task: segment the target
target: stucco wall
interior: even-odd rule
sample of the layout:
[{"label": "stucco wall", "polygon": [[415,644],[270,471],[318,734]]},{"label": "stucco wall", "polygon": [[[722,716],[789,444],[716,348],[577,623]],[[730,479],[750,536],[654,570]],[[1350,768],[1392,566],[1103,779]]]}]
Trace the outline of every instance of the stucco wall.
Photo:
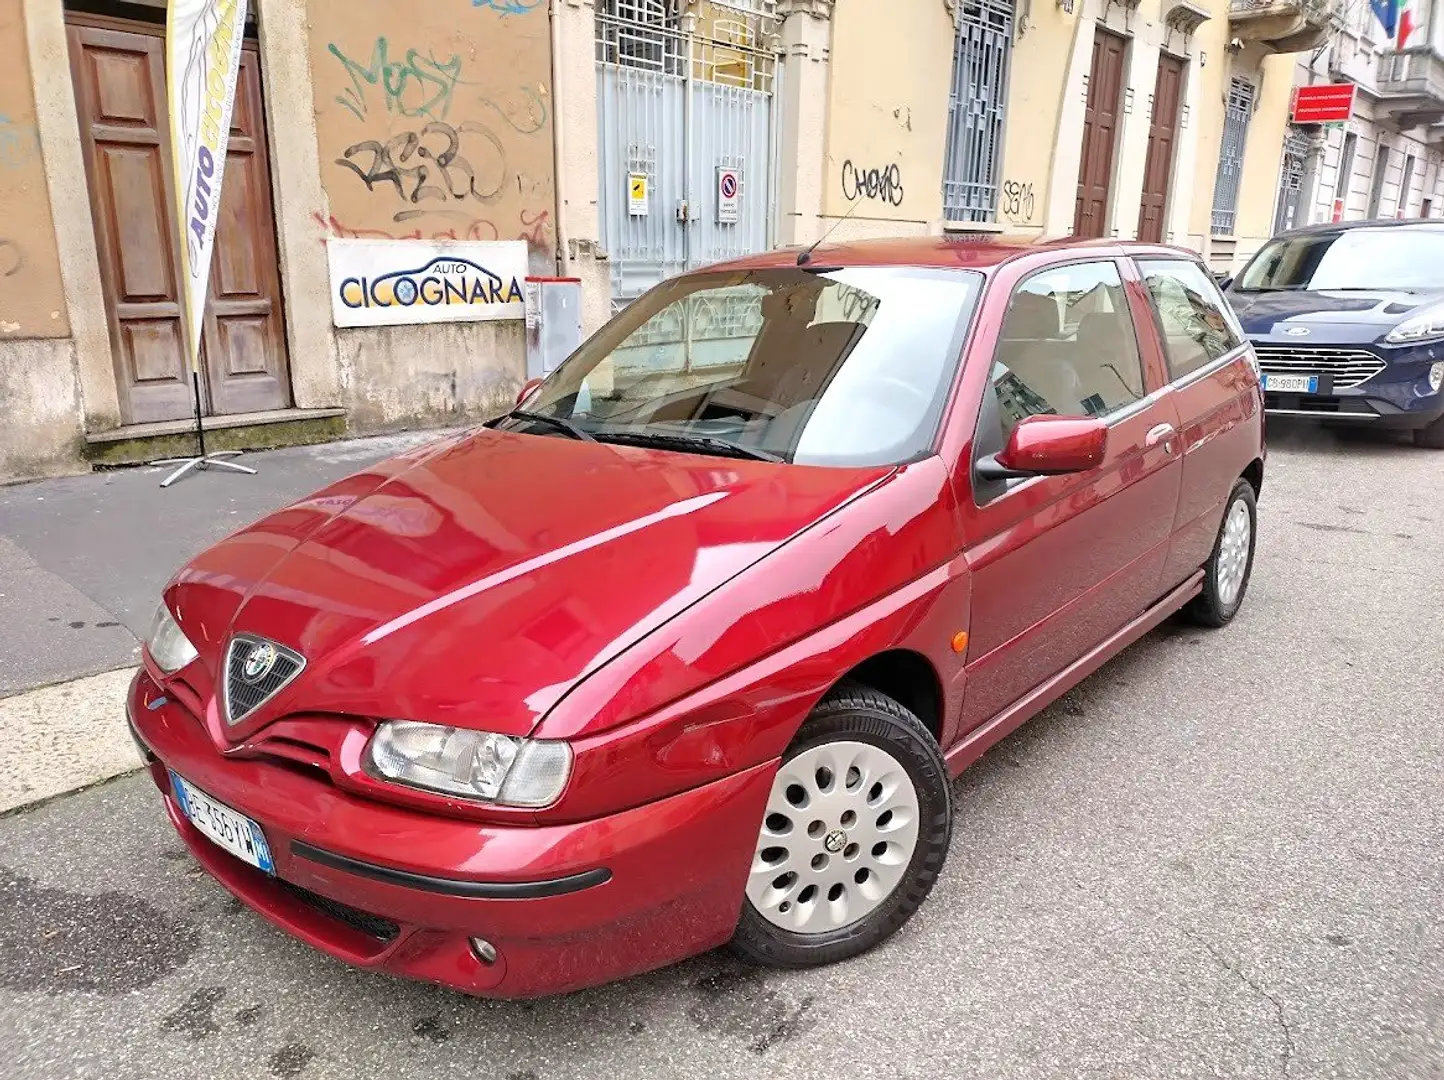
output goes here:
[{"label": "stucco wall", "polygon": [[[1008,86],[1005,144],[997,220],[1011,231],[1027,234],[1052,233],[1071,227],[1075,202],[1077,162],[1082,120],[1081,102],[1073,102],[1065,95],[1072,84],[1077,98],[1088,69],[1085,61],[1081,74],[1069,70],[1082,25],[1077,4],[1072,15],[1056,4],[1036,3],[1026,21],[1022,37],[1016,45]],[[1065,176],[1069,171],[1070,162],[1073,185],[1051,183],[1055,167]],[[1091,56],[1091,32],[1084,43],[1084,53]]]},{"label": "stucco wall", "polygon": [[[327,236],[527,241],[533,273],[554,274],[556,249],[550,36],[547,6],[542,0],[440,0],[423,6],[343,5],[311,0],[307,33],[322,200],[311,214],[313,225]],[[510,397],[525,368],[522,323],[498,326],[486,323],[335,331],[342,400],[353,428],[369,430],[461,418],[493,411]]]},{"label": "stucco wall", "polygon": [[834,220],[852,212],[852,218],[834,236],[891,235],[925,232],[940,225],[942,212],[941,190],[955,26],[943,0],[911,0],[882,7],[876,0],[837,0],[832,16],[823,171],[822,215]]}]

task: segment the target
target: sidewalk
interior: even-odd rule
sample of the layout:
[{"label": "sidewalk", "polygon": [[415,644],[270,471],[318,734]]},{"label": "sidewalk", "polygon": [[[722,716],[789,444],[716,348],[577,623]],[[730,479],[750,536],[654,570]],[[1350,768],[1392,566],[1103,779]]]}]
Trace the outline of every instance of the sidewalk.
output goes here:
[{"label": "sidewalk", "polygon": [[123,727],[122,697],[165,581],[189,557],[238,527],[342,477],[444,432],[423,432],[248,454],[243,460],[260,470],[255,477],[216,472],[192,475],[163,490],[157,486],[167,471],[146,467],[0,487],[0,812],[107,778],[139,765]]}]

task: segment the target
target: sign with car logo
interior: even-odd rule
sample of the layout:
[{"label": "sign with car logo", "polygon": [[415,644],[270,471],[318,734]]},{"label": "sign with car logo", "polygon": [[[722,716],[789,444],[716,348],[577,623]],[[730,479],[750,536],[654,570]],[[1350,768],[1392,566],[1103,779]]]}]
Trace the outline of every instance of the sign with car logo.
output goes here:
[{"label": "sign with car logo", "polygon": [[1301,326],[1287,328],[1284,332],[1285,335],[1295,337],[1306,336],[1310,334],[1309,328]]},{"label": "sign with car logo", "polygon": [[526,311],[524,284],[528,271],[526,241],[408,241],[335,238],[327,243],[334,325],[347,327],[513,319],[524,319]]}]

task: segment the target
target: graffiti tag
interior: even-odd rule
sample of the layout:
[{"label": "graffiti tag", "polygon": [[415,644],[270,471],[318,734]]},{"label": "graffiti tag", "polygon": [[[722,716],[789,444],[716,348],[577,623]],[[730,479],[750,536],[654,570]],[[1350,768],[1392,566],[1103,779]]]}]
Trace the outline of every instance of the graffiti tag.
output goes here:
[{"label": "graffiti tag", "polygon": [[1032,183],[1024,183],[1013,180],[1006,180],[1001,187],[1001,211],[1009,220],[1017,222],[1029,222],[1032,218],[1035,205],[1034,191]]},{"label": "graffiti tag", "polygon": [[850,201],[867,198],[884,202],[896,207],[902,205],[904,193],[899,166],[895,163],[882,168],[860,169],[849,159],[842,164],[841,180],[843,196]]},{"label": "graffiti tag", "polygon": [[391,60],[387,37],[377,37],[369,62],[363,65],[350,58],[334,43],[328,44],[328,51],[343,65],[353,84],[334,99],[361,119],[367,113],[367,88],[380,86],[387,111],[407,117],[445,118],[450,108],[454,89],[460,78],[462,63],[460,57],[455,55],[443,63],[433,55],[422,56],[416,49],[408,49],[403,59]]},{"label": "graffiti tag", "polygon": [[[398,198],[414,205],[426,199],[447,200],[473,198],[483,202],[494,200],[502,189],[507,171],[504,147],[495,134],[482,125],[467,120],[457,128],[443,121],[430,121],[419,131],[405,131],[385,141],[367,140],[349,146],[335,163],[353,171],[373,192],[378,184],[391,184]],[[486,168],[480,175],[469,159],[460,153],[462,134],[474,136],[470,145],[479,147],[485,158],[478,158]]]},{"label": "graffiti tag", "polygon": [[543,0],[472,0],[472,7],[477,8],[488,8],[503,14],[519,15],[528,13],[540,6]]}]

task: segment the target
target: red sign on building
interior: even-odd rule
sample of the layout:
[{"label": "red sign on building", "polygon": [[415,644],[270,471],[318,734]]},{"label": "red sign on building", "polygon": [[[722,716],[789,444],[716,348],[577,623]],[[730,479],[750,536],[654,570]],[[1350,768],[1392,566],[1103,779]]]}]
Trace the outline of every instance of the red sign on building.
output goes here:
[{"label": "red sign on building", "polygon": [[1352,113],[1356,87],[1353,83],[1304,86],[1295,88],[1291,108],[1291,121],[1296,124],[1317,124],[1347,121]]}]

